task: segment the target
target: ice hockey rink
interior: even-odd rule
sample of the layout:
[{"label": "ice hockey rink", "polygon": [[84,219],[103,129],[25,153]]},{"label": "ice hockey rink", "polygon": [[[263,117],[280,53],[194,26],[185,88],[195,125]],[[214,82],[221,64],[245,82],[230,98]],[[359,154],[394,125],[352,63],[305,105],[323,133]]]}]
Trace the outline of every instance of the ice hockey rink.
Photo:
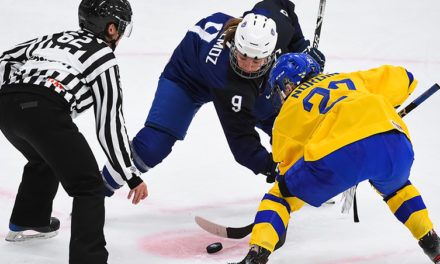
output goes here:
[{"label": "ice hockey rink", "polygon": [[[212,264],[239,261],[247,254],[249,236],[239,240],[222,239],[204,231],[195,224],[194,217],[198,215],[218,223],[230,226],[243,226],[252,222],[261,198],[270,187],[263,176],[254,174],[234,161],[212,104],[206,104],[197,114],[184,141],[177,142],[171,155],[155,168],[142,176],[149,189],[149,197],[135,207],[126,197],[129,191],[126,185],[106,202],[106,218],[105,231],[110,264],[144,263],[153,264]],[[420,83],[406,103],[411,101],[440,79],[440,48],[439,19],[440,2],[436,0],[369,0],[327,0],[319,49],[327,56],[326,72],[345,72],[369,69],[383,64],[402,65],[413,73]],[[430,263],[410,233],[393,215],[385,204],[367,182],[359,184],[358,199],[360,223],[353,223],[353,214],[341,214],[340,196],[335,198],[336,204],[316,208],[307,206],[292,215],[285,245],[269,257],[269,263],[328,264],[385,264],[389,263],[412,264]],[[134,13],[134,26],[131,38],[122,40],[116,51],[120,67],[124,98],[124,113],[129,136],[133,137],[143,125],[155,93],[158,78],[171,53],[189,28],[200,19],[215,12],[223,12],[236,16],[251,8],[258,0],[131,0]],[[68,263],[68,248],[70,233],[70,213],[72,200],[61,187],[54,202],[53,215],[61,220],[60,234],[52,239],[19,243],[7,243],[4,239],[8,231],[8,224],[25,159],[0,135],[0,263],[11,264],[19,263],[46,264]],[[404,118],[409,128],[415,151],[415,160],[410,179],[421,193],[436,228],[440,231],[440,116],[440,91]],[[14,45],[40,35],[78,28],[77,8],[80,0],[0,0],[0,53]],[[296,10],[306,38],[313,39],[319,0],[295,0]],[[104,164],[105,158],[96,138],[93,111],[89,110],[75,120],[92,147],[100,165]],[[214,242],[222,242],[223,250],[214,254],[206,254],[205,246]],[[262,140],[269,149],[269,138],[262,134]]]}]

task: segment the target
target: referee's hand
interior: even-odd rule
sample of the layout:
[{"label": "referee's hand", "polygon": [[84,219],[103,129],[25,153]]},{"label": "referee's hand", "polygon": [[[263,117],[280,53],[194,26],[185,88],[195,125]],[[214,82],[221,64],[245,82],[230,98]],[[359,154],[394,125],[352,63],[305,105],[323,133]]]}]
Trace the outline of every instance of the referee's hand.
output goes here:
[{"label": "referee's hand", "polygon": [[132,204],[138,204],[141,200],[145,199],[148,195],[147,185],[143,182],[136,187],[130,190],[127,199],[131,199],[132,194],[133,195]]}]

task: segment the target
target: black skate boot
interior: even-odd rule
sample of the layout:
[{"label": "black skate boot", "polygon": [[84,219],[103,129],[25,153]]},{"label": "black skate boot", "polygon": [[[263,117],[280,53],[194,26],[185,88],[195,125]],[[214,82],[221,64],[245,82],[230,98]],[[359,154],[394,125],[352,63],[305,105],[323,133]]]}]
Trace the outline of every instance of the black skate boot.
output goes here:
[{"label": "black skate boot", "polygon": [[423,237],[419,240],[419,244],[422,248],[424,252],[434,263],[439,264],[440,264],[440,239],[434,230],[431,230]]},{"label": "black skate boot", "polygon": [[[270,251],[262,247],[256,245],[252,245],[246,257],[240,262],[234,264],[264,264],[268,262],[268,257],[271,253]],[[229,264],[233,264],[235,263],[231,263]]]},{"label": "black skate boot", "polygon": [[[11,242],[18,242],[31,240],[38,239],[45,239],[53,237],[57,235],[60,227],[60,221],[55,217],[51,217],[49,226],[37,227],[27,227],[14,225],[13,223],[10,223],[9,226],[10,231],[4,240]],[[31,231],[33,234],[24,234],[25,231]]]}]

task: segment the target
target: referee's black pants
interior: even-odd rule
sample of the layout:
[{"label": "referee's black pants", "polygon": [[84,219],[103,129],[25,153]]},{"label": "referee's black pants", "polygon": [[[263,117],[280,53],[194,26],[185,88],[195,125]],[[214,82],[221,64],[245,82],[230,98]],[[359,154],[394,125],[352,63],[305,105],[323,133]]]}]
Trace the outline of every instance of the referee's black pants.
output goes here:
[{"label": "referee's black pants", "polygon": [[107,263],[108,253],[105,247],[106,243],[103,230],[105,217],[104,202],[104,187],[97,163],[90,147],[72,120],[67,105],[59,95],[52,91],[48,90],[48,95],[25,93],[8,93],[0,95],[0,128],[8,140],[24,155],[28,162],[24,169],[21,183],[19,187],[10,221],[15,225],[32,227],[45,226],[49,225],[52,208],[52,203],[58,188],[59,181],[68,194],[73,198],[69,263],[74,264],[86,264],[91,263],[98,264]]}]

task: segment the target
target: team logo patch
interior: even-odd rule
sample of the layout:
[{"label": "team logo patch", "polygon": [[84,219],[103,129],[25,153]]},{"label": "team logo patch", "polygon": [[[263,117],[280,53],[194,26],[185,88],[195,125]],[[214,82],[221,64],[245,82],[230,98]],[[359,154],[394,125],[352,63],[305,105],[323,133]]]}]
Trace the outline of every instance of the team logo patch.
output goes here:
[{"label": "team logo patch", "polygon": [[246,21],[242,23],[241,27],[245,27],[247,25],[247,21]]},{"label": "team logo patch", "polygon": [[65,90],[61,83],[60,83],[57,81],[51,78],[46,78],[46,80],[45,81],[53,85],[54,86],[56,87],[54,88],[61,90]]},{"label": "team logo patch", "polygon": [[282,9],[281,8],[280,13],[281,13],[287,17],[289,17],[289,16],[286,10]]},{"label": "team logo patch", "polygon": [[404,129],[397,123],[392,120],[391,121],[392,125],[398,129],[399,131],[404,132]]},{"label": "team logo patch", "polygon": [[272,27],[271,32],[271,33],[274,37],[275,35],[275,31]]}]

